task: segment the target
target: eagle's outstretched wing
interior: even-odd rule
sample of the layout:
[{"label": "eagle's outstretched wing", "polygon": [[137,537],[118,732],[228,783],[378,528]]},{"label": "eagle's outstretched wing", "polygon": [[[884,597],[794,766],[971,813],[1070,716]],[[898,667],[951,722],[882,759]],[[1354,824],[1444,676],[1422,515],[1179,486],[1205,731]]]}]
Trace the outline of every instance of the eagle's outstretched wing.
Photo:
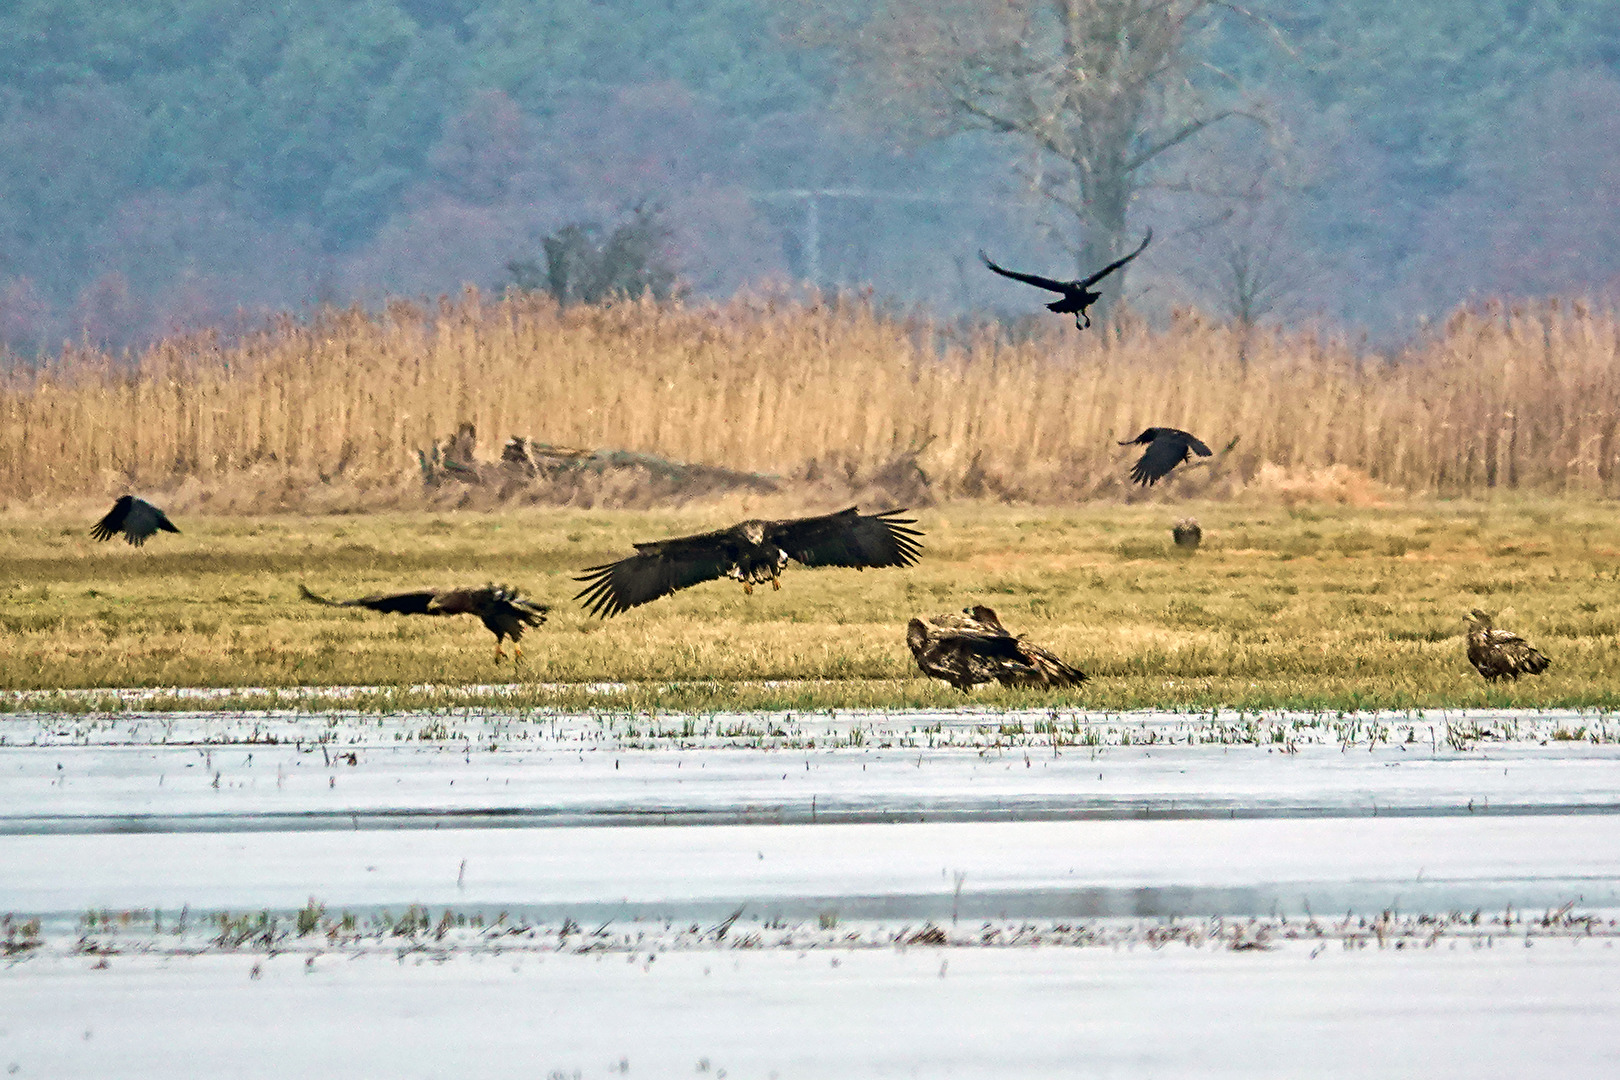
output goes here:
[{"label": "eagle's outstretched wing", "polygon": [[1090,276],[1077,283],[1082,289],[1097,283],[1110,274],[1124,266],[1143,252],[1151,240],[1153,235],[1151,228],[1149,228],[1141,245],[1132,252],[1111,263]]},{"label": "eagle's outstretched wing", "polygon": [[591,614],[607,618],[691,586],[723,577],[732,560],[727,556],[735,547],[734,529],[714,532],[656,542],[636,544],[638,554],[617,561],[588,568],[576,580],[586,585],[574,598],[582,601]]},{"label": "eagle's outstretched wing", "polygon": [[333,600],[314,593],[301,584],[299,588],[304,599],[327,606],[338,607],[360,607],[379,612],[406,614],[435,614],[431,609],[439,593],[435,589],[387,595],[375,595],[344,601]]},{"label": "eagle's outstretched wing", "polygon": [[1058,293],[1067,294],[1073,291],[1074,283],[1061,281],[1037,275],[1015,271],[1002,267],[991,260],[982,249],[979,253],[981,259],[988,268],[999,275],[1027,284]]},{"label": "eagle's outstretched wing", "polygon": [[862,515],[853,507],[840,512],[815,517],[769,522],[765,531],[765,540],[776,544],[792,559],[806,566],[871,567],[907,566],[915,563],[920,551],[920,531],[907,527],[916,524],[914,519],[903,518],[904,509],[892,509],[869,515]]}]

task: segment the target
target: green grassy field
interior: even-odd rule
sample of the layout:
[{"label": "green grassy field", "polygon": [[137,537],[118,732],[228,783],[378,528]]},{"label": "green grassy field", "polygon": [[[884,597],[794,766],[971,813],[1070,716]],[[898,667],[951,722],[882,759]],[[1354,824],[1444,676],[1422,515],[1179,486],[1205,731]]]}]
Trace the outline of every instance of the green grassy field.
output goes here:
[{"label": "green grassy field", "polygon": [[[736,582],[711,582],[606,622],[588,617],[572,599],[579,569],[629,552],[631,543],[731,523],[724,510],[655,513],[528,510],[499,513],[181,519],[182,536],[160,535],[143,550],[91,541],[85,516],[11,516],[0,529],[0,688],[370,685],[627,682],[617,694],[537,686],[518,700],[534,704],[688,708],[954,705],[965,697],[918,674],[902,639],[909,617],[988,602],[1012,630],[1052,649],[1094,676],[1082,691],[1051,695],[982,688],[966,699],[981,704],[1342,709],[1456,706],[1620,706],[1620,612],[1613,601],[1620,575],[1620,521],[1606,503],[1543,500],[1304,509],[1224,503],[1035,509],[958,505],[920,513],[925,558],[908,571],[787,570],[783,590],[744,596]],[[317,607],[299,599],[298,583],[337,597],[495,580],[553,606],[551,621],[528,637],[525,663],[492,662],[493,638],[472,618],[405,617]],[[1548,675],[1490,688],[1465,663],[1462,614],[1476,605],[1502,614],[1499,622],[1526,635],[1554,660]],[[1189,512],[1203,521],[1206,546],[1191,558],[1172,554],[1168,525]],[[386,705],[434,704],[434,691],[394,692],[374,700]],[[813,680],[786,686],[757,685],[768,680]]]}]

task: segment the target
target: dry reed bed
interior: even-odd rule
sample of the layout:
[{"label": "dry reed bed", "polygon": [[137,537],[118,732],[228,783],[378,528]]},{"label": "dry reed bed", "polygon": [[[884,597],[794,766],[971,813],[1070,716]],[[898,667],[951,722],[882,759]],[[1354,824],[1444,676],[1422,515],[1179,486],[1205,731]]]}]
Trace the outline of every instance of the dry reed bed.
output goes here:
[{"label": "dry reed bed", "polygon": [[1240,489],[1269,464],[1303,474],[1336,466],[1413,493],[1478,496],[1493,488],[1617,496],[1620,325],[1615,312],[1559,303],[1461,313],[1396,359],[1367,358],[1324,336],[1272,333],[1250,337],[1188,315],[1159,330],[1128,321],[1112,333],[1078,333],[1057,323],[1035,341],[948,332],[920,320],[889,317],[854,299],[811,304],[750,298],[712,306],[621,305],[560,310],[547,299],[519,295],[492,301],[471,293],[433,308],[398,302],[380,314],[329,310],[306,324],[290,319],[228,348],[208,335],[165,340],[130,360],[77,349],[0,381],[0,500],[46,502],[125,489],[202,492],[189,508],[237,485],[259,494],[221,502],[237,510],[293,508],[313,489],[356,506],[409,505],[422,496],[414,453],[470,420],[489,441],[515,432],[558,445],[619,448],[779,475],[860,480],[913,453],[934,495],[1059,503],[1122,492],[1125,454],[1112,443],[1154,423],[1187,427],[1218,448],[1241,435],[1232,453],[1178,481],[1184,493],[1223,494]]}]

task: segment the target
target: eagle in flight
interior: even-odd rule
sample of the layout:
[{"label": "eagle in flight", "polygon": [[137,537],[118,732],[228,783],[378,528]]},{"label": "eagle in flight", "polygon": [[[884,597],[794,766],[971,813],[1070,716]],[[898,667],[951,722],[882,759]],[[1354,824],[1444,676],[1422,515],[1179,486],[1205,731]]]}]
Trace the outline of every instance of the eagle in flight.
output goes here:
[{"label": "eagle in flight", "polygon": [[942,679],[964,693],[979,683],[996,681],[1006,686],[1031,688],[1080,686],[1088,677],[1046,650],[1013,636],[1003,627],[994,611],[983,605],[976,605],[959,613],[912,619],[907,628],[907,643],[921,671],[932,677]]},{"label": "eagle in flight", "polygon": [[521,598],[516,591],[506,586],[489,585],[475,589],[424,590],[388,595],[373,595],[351,600],[338,601],[317,595],[301,584],[299,588],[305,599],[322,605],[336,607],[359,607],[381,612],[442,616],[468,614],[476,615],[488,630],[496,636],[495,661],[502,659],[504,639],[511,638],[514,646],[514,660],[522,656],[521,639],[527,627],[537,627],[546,621],[549,606],[534,604]]},{"label": "eagle in flight", "polygon": [[749,520],[715,532],[637,544],[635,556],[589,568],[576,580],[586,585],[576,596],[591,613],[604,619],[702,582],[728,577],[742,582],[745,593],[752,593],[754,585],[769,581],[774,589],[780,589],[779,576],[790,559],[808,567],[830,566],[863,568],[913,565],[920,551],[914,519],[899,517],[907,511],[898,508],[863,516],[853,507],[833,514],[775,521]]},{"label": "eagle in flight", "polygon": [[1140,255],[1152,239],[1152,231],[1150,227],[1140,247],[1086,278],[1070,281],[1062,281],[1037,275],[1009,270],[994,263],[982,249],[979,253],[980,258],[990,270],[1005,277],[1027,284],[1062,294],[1061,298],[1046,305],[1049,310],[1062,314],[1074,314],[1077,329],[1088,328],[1091,322],[1087,309],[1101,297],[1101,293],[1090,288]]},{"label": "eagle in flight", "polygon": [[159,530],[178,534],[180,530],[169,520],[163,511],[140,498],[126,494],[117,500],[113,508],[92,527],[90,536],[99,541],[104,541],[121,532],[128,544],[139,547]]},{"label": "eagle in flight", "polygon": [[1120,441],[1119,445],[1146,445],[1147,449],[1133,467],[1130,474],[1131,481],[1146,486],[1153,485],[1194,454],[1204,457],[1211,456],[1211,451],[1201,440],[1187,432],[1178,429],[1163,427],[1149,427],[1133,440]]}]

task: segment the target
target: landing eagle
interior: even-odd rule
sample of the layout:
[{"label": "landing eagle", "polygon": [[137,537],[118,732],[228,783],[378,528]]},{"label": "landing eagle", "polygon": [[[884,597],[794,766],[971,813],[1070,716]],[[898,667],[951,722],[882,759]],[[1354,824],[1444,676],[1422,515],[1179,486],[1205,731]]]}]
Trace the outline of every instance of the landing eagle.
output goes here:
[{"label": "landing eagle", "polygon": [[853,507],[834,514],[773,521],[749,520],[722,530],[685,537],[635,544],[637,555],[586,569],[576,580],[586,585],[576,596],[591,613],[604,619],[702,582],[728,577],[742,582],[746,593],[752,593],[754,585],[770,582],[774,590],[780,588],[779,576],[790,559],[808,567],[829,566],[863,568],[913,565],[920,551],[914,519],[899,517],[907,511],[898,508],[863,516]]},{"label": "landing eagle", "polygon": [[300,584],[299,589],[306,600],[331,607],[359,607],[380,612],[440,616],[474,614],[496,638],[495,661],[502,659],[504,639],[510,638],[514,646],[514,660],[522,656],[521,639],[527,627],[537,627],[546,621],[549,606],[530,603],[506,586],[489,585],[476,589],[423,590],[389,595],[378,594],[350,600],[338,601],[319,596]]},{"label": "landing eagle", "polygon": [[996,681],[1005,686],[1030,688],[1080,686],[1088,677],[1046,650],[1014,636],[1004,628],[994,610],[979,604],[959,613],[912,619],[907,628],[907,643],[920,669],[927,675],[944,680],[965,693],[977,684]]},{"label": "landing eagle", "polygon": [[1519,635],[1507,630],[1494,628],[1490,614],[1475,608],[1465,619],[1471,624],[1467,638],[1467,658],[1480,674],[1490,683],[1504,677],[1515,682],[1523,674],[1539,675],[1550,666],[1550,660]]}]

